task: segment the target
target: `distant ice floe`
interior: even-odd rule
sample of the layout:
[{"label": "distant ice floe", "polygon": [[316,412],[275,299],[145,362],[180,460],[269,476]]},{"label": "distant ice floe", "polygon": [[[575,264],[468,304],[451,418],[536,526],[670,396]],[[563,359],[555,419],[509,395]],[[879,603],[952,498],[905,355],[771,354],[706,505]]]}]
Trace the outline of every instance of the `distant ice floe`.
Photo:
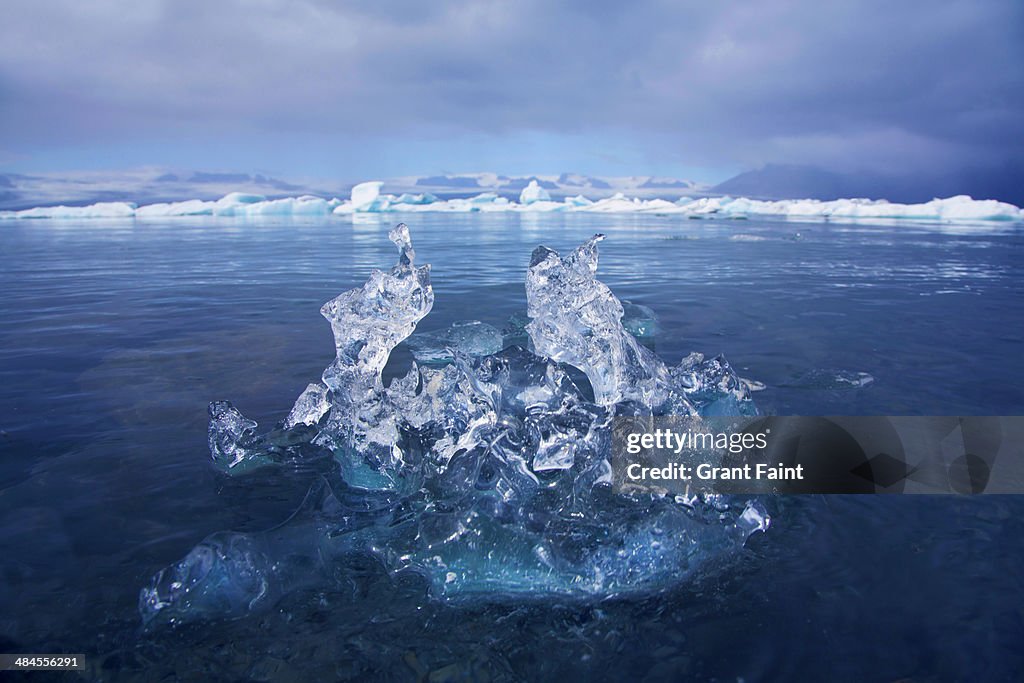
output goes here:
[{"label": "distant ice floe", "polygon": [[978,200],[962,195],[916,204],[891,203],[885,200],[845,199],[826,201],[810,199],[767,201],[738,197],[686,197],[674,202],[663,199],[630,198],[621,193],[594,202],[581,194],[557,201],[534,180],[521,191],[518,202],[489,191],[467,198],[441,199],[430,193],[393,195],[381,193],[383,183],[379,181],[364,182],[352,187],[349,200],[329,199],[308,195],[270,200],[259,194],[231,193],[216,201],[192,200],[139,206],[126,202],[104,202],[82,207],[53,206],[14,211],[0,211],[0,219],[63,219],[118,218],[156,219],[181,216],[225,216],[230,217],[303,216],[435,212],[538,212],[650,213],[662,215],[681,215],[697,218],[717,216],[732,218],[759,216],[812,220],[909,220],[951,223],[986,221],[1024,221],[1024,209],[994,200]]},{"label": "distant ice floe", "polygon": [[48,207],[39,207],[18,211],[8,211],[0,212],[0,218],[21,218],[26,219],[65,218],[69,219],[90,218],[130,218],[135,216],[137,210],[134,204],[122,202],[102,202],[82,207],[68,207],[64,206]]}]

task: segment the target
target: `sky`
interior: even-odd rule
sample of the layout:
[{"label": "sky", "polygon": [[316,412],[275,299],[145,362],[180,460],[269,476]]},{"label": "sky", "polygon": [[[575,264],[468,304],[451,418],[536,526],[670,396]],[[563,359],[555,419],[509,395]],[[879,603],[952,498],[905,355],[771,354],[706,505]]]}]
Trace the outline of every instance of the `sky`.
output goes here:
[{"label": "sky", "polygon": [[510,174],[577,172],[598,175],[667,175],[714,182],[767,163],[806,164],[834,170],[905,174],[1020,167],[1024,149],[1024,5],[1020,0],[888,1],[775,0],[719,2],[573,0],[568,2],[511,1],[147,0],[5,0],[0,11],[0,173],[157,167],[269,173],[290,179],[323,178],[355,179],[449,172],[494,171]]}]

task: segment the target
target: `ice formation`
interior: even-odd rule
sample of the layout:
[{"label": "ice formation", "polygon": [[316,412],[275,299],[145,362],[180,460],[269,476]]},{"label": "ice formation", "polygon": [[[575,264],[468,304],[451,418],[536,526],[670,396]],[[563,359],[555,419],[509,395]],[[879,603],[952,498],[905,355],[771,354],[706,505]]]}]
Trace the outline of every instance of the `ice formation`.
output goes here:
[{"label": "ice formation", "polygon": [[684,216],[697,218],[719,216],[730,218],[761,216],[807,220],[844,220],[851,221],[908,220],[925,222],[968,223],[983,221],[1024,221],[1024,209],[997,200],[978,200],[962,195],[916,204],[905,204],[857,198],[826,201],[807,199],[765,201],[739,197],[684,197],[678,200],[628,198],[621,193],[594,202],[581,195],[556,201],[534,180],[521,192],[517,202],[489,191],[467,198],[440,199],[432,194],[382,194],[382,181],[369,181],[353,186],[348,200],[310,196],[269,199],[261,195],[231,193],[216,201],[191,200],[142,206],[126,202],[105,202],[82,207],[40,207],[16,211],[0,211],[0,219],[79,219],[106,218],[165,219],[171,217],[207,215],[229,217],[302,216],[437,212],[515,212],[538,213],[557,212],[646,213]]},{"label": "ice formation", "polygon": [[336,359],[323,373],[322,380],[330,392],[332,406],[329,416],[331,429],[321,432],[317,442],[326,445],[348,447],[365,456],[370,448],[376,451],[375,457],[384,460],[402,460],[398,450],[398,417],[382,384],[381,374],[393,349],[414,331],[418,322],[429,312],[433,304],[433,292],[430,284],[429,265],[416,267],[414,263],[415,256],[407,227],[401,223],[388,236],[399,248],[400,260],[389,272],[374,271],[363,287],[345,292],[323,306],[321,312],[331,324],[336,344]]},{"label": "ice formation", "polygon": [[399,262],[388,271],[374,271],[363,287],[347,291],[321,309],[334,330],[337,356],[318,382],[308,385],[285,420],[264,435],[227,400],[210,404],[209,443],[213,462],[232,476],[260,467],[319,462],[324,476],[307,495],[307,503],[288,522],[265,533],[218,532],[200,543],[183,559],[158,573],[140,593],[139,610],[147,627],[204,619],[238,617],[269,607],[289,591],[335,583],[352,563],[372,556],[386,571],[417,573],[436,599],[512,599],[539,595],[586,599],[660,590],[678,583],[710,561],[740,547],[751,533],[765,529],[769,519],[758,501],[712,495],[676,498],[650,493],[619,493],[612,486],[610,421],[615,416],[663,414],[709,415],[755,413],[748,388],[724,359],[691,354],[679,367],[668,367],[623,327],[624,305],[596,278],[599,235],[565,256],[538,246],[527,274],[529,336],[533,350],[506,344],[497,329],[478,321],[453,326],[419,346],[433,354],[385,388],[380,374],[394,347],[411,336],[434,302],[428,266],[417,266],[407,228],[400,224],[389,236],[399,249]]},{"label": "ice formation", "polygon": [[581,369],[590,381],[597,404],[612,405],[625,401],[634,401],[653,410],[660,410],[671,400],[671,409],[661,412],[688,415],[694,411],[681,393],[673,391],[667,368],[654,353],[642,346],[622,325],[624,311],[620,302],[603,283],[596,279],[598,254],[597,245],[604,235],[596,235],[564,259],[547,247],[539,247],[533,252],[526,283],[529,323],[526,328],[538,354]]},{"label": "ice formation", "polygon": [[504,345],[504,336],[501,331],[487,323],[475,320],[454,323],[446,330],[437,332],[417,333],[409,338],[407,344],[418,362],[426,364],[436,364],[452,362],[457,355],[473,358],[489,355],[500,351]]},{"label": "ice formation", "polygon": [[521,192],[519,198],[519,203],[525,206],[540,201],[551,201],[550,195],[545,189],[540,186],[536,180],[531,180],[527,186]]},{"label": "ice formation", "polygon": [[622,319],[624,327],[634,336],[641,339],[657,336],[660,332],[660,325],[656,313],[647,306],[627,301],[622,301],[624,314]]},{"label": "ice formation", "polygon": [[0,218],[48,219],[119,218],[130,218],[135,217],[137,209],[135,204],[123,202],[100,202],[91,205],[80,207],[57,206],[49,207],[39,207],[17,211],[0,211]]},{"label": "ice formation", "polygon": [[371,209],[378,198],[383,183],[379,181],[370,181],[355,185],[352,189],[350,195],[350,202],[354,210],[359,211],[366,211]]}]

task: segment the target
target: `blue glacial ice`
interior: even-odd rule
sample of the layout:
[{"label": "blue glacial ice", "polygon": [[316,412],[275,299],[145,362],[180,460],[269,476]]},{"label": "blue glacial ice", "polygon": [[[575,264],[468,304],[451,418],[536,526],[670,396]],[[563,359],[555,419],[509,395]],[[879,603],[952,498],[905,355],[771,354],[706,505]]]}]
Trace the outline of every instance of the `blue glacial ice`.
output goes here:
[{"label": "blue glacial ice", "polygon": [[656,313],[648,306],[627,301],[622,301],[624,313],[622,320],[627,331],[639,338],[644,339],[657,337],[662,330]]},{"label": "blue glacial ice", "polygon": [[302,508],[284,524],[262,533],[219,532],[202,541],[182,560],[158,572],[140,593],[139,610],[147,628],[205,619],[241,617],[273,606],[284,594],[312,587],[323,589],[344,580],[348,566],[371,557],[384,571],[419,575],[436,600],[517,600],[548,596],[586,600],[668,589],[741,548],[749,534],[766,529],[769,521],[760,501],[711,495],[675,497],[649,492],[618,492],[613,485],[610,419],[618,415],[684,414],[689,415],[757,414],[748,388],[724,359],[692,354],[677,367],[669,367],[623,326],[624,306],[597,276],[599,235],[565,256],[538,246],[526,275],[529,319],[525,326],[533,350],[505,342],[498,330],[478,320],[437,334],[444,351],[412,365],[408,373],[385,386],[380,374],[397,344],[415,339],[415,329],[434,304],[429,265],[417,265],[408,229],[401,224],[389,234],[399,250],[399,262],[388,271],[373,271],[364,286],[346,292],[322,306],[335,334],[336,360],[300,396],[284,421],[263,434],[227,400],[210,404],[209,446],[214,465],[227,475],[243,476],[252,470],[318,463],[321,475]]}]

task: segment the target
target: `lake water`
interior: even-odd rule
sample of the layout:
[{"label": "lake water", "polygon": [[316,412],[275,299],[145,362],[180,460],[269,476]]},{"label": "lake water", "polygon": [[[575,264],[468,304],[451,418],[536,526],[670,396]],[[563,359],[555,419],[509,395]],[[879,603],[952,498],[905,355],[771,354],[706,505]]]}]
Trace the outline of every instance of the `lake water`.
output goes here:
[{"label": "lake water", "polygon": [[[371,566],[336,590],[291,595],[268,615],[141,635],[136,607],[139,587],[214,530],[262,530],[285,520],[303,499],[304,485],[266,474],[228,481],[208,464],[206,403],[226,397],[263,426],[271,426],[334,357],[333,340],[319,305],[395,261],[390,218],[245,221],[207,217],[162,223],[11,221],[0,224],[0,488],[0,652],[86,652],[89,680],[192,678],[196,680],[359,679],[500,680],[582,678],[761,680],[1016,680],[1024,664],[1024,497],[794,497],[769,501],[775,523],[726,569],[640,600],[444,605],[429,601],[417,581],[390,579]],[[605,233],[599,275],[619,297],[654,309],[662,332],[649,343],[670,364],[691,352],[724,353],[741,375],[767,386],[755,396],[761,411],[778,414],[1009,415],[1024,413],[1024,231],[1020,228],[695,220],[644,215],[426,215],[407,215],[419,262],[431,263],[436,305],[419,329],[427,331],[472,318],[497,325],[525,309],[524,277],[531,250],[540,243],[565,252],[596,232]],[[403,372],[411,356],[400,347],[386,374]]]}]

